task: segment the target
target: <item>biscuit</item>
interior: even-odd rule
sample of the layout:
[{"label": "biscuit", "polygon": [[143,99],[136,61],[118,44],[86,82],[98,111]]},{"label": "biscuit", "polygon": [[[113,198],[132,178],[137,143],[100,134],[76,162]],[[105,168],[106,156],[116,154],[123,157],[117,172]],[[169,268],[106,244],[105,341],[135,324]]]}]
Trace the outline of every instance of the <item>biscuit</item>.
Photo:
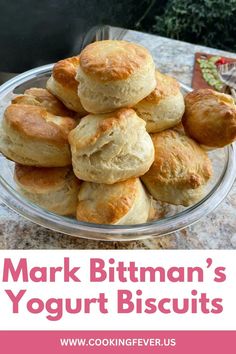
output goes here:
[{"label": "biscuit", "polygon": [[[55,113],[64,114],[67,110],[56,105],[54,96],[51,101],[53,105],[50,105],[50,99],[47,93],[47,99],[40,103],[33,95],[27,94],[14,99],[12,104],[6,108],[0,130],[0,151],[9,159],[21,164],[26,165],[40,167],[61,167],[71,165],[71,154],[68,139],[69,132],[77,126],[76,120],[70,117],[55,115]],[[54,113],[49,113],[53,111]]]},{"label": "biscuit", "polygon": [[236,137],[236,106],[232,97],[228,95],[209,89],[198,89],[200,90],[195,90],[185,96],[185,101],[186,109],[182,121],[186,134],[201,144],[208,148],[221,148],[235,141]]},{"label": "biscuit", "polygon": [[77,206],[80,181],[75,176],[71,168],[70,167],[48,168],[37,168],[16,164],[15,169],[14,178],[20,192],[25,198],[47,210],[60,215],[75,215]]},{"label": "biscuit", "polygon": [[154,149],[152,141],[145,128],[145,122],[137,116],[134,110],[130,109],[121,109],[111,113],[96,115],[89,115],[82,118],[78,126],[69,133],[69,142],[71,146],[72,156],[72,161],[74,172],[79,179],[90,182],[111,184],[134,177],[139,177],[148,171],[154,159]]},{"label": "biscuit", "polygon": [[81,52],[80,61],[76,78],[79,81],[78,92],[82,104],[87,111],[91,113],[107,113],[123,107],[132,107],[153,91],[156,85],[155,72],[155,66],[151,55],[148,50],[138,44],[130,43],[125,41],[111,40],[106,40],[91,43]]},{"label": "biscuit", "polygon": [[28,105],[39,106],[44,108],[48,111],[47,112],[57,116],[60,116],[75,117],[75,113],[64,106],[63,103],[47,90],[42,88],[30,88],[25,91],[24,94],[16,96],[12,101],[12,104],[17,104]]},{"label": "biscuit", "polygon": [[212,169],[211,162],[206,153],[196,142],[185,135],[173,130],[167,130],[162,132],[151,135],[155,150],[155,160],[149,171],[141,178],[143,182],[152,196],[157,200],[172,204],[188,206],[200,200],[203,196],[204,190],[204,186],[208,181],[212,174]]},{"label": "biscuit", "polygon": [[78,89],[78,83],[75,79],[79,64],[79,56],[76,56],[61,60],[54,65],[51,77],[48,79],[46,86],[48,90],[62,101],[66,107],[78,113],[80,117],[81,117],[87,114],[81,103],[77,93]]},{"label": "biscuit", "polygon": [[146,97],[136,105],[132,108],[136,110],[136,111],[139,116],[146,121],[147,125],[146,126],[147,131],[151,133],[156,133],[175,126],[180,122],[184,112],[185,107],[184,100],[183,96],[180,90],[180,87],[177,81],[173,78],[167,75],[162,74],[156,70],[156,79],[157,83],[156,87],[152,93]]},{"label": "biscuit", "polygon": [[88,222],[100,224],[121,225],[127,225],[145,223],[148,218],[150,207],[150,200],[141,183],[138,178],[134,178],[128,180],[110,185],[85,182],[82,185],[79,191],[77,213],[77,219],[84,222]]}]

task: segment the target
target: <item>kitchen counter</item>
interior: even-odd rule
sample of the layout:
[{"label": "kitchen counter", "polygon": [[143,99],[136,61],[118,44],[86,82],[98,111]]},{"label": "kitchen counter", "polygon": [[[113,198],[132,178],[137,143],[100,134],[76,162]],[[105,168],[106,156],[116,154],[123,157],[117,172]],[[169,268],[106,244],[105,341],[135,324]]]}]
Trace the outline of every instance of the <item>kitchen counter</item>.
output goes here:
[{"label": "kitchen counter", "polygon": [[[57,233],[36,225],[29,221],[19,216],[2,204],[0,204],[0,249],[236,249],[236,182],[229,195],[214,212],[203,218],[197,223],[176,233],[154,239],[147,239],[143,241],[121,242],[103,242],[80,239]],[[127,31],[124,37],[124,39],[136,42],[141,44],[149,49],[154,57],[156,64],[160,71],[173,75],[180,81],[190,86],[194,61],[194,52],[203,52],[231,57],[236,57],[236,53],[231,53],[174,40],[152,35],[133,31]]]}]

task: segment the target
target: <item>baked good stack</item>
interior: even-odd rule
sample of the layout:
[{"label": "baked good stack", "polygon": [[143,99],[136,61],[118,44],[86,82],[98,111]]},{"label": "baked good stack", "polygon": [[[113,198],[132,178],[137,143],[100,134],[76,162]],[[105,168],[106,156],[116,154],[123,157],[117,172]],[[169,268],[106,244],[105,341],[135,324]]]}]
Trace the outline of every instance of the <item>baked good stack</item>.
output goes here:
[{"label": "baked good stack", "polygon": [[157,71],[151,54],[142,46],[124,41],[107,40],[90,44],[77,56],[59,61],[54,66],[52,74],[45,88],[31,88],[13,99],[5,111],[0,130],[0,151],[9,159],[15,162],[15,180],[19,190],[25,198],[54,213],[76,217],[78,221],[115,225],[128,225],[144,223],[151,219],[152,211],[152,200],[178,205],[188,206],[197,202],[204,196],[204,188],[212,175],[212,165],[207,153],[208,148],[223,147],[236,139],[236,106],[227,95],[216,93],[211,90],[201,90],[188,94],[184,99],[177,81],[173,78]]}]

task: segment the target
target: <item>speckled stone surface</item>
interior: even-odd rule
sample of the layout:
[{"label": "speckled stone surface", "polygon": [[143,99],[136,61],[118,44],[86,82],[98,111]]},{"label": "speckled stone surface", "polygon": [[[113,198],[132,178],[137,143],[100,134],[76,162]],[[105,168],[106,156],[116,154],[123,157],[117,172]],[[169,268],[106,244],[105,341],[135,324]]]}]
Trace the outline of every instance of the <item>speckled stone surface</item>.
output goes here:
[{"label": "speckled stone surface", "polygon": [[[170,235],[142,241],[122,242],[103,242],[80,239],[61,234],[48,230],[20,217],[2,204],[0,204],[0,249],[236,249],[236,182],[229,195],[214,212],[200,220],[199,222],[183,230]],[[137,42],[149,48],[154,56],[157,67],[163,72],[171,74],[184,83],[190,86],[194,59],[194,53],[200,51],[208,53],[223,55],[236,58],[236,54],[226,52],[160,37],[132,31],[128,31],[125,35],[124,39]]]}]

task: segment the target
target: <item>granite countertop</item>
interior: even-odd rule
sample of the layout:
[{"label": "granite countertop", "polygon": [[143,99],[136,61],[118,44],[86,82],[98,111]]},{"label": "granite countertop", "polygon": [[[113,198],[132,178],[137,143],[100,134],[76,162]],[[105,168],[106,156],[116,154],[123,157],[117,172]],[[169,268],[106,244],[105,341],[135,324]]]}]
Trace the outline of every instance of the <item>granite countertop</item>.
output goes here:
[{"label": "granite countertop", "polygon": [[[147,239],[143,241],[115,242],[105,242],[80,239],[51,231],[35,224],[17,215],[2,204],[0,204],[0,249],[236,249],[236,219],[235,215],[236,207],[236,182],[228,196],[215,211],[203,218],[197,223],[183,230],[161,237],[153,239]],[[194,61],[194,52],[201,52],[227,56],[236,58],[236,54],[165,38],[133,31],[127,31],[124,37],[124,39],[139,43],[147,47],[152,53],[155,59],[156,64],[160,71],[171,74],[180,81],[190,86]]]}]

